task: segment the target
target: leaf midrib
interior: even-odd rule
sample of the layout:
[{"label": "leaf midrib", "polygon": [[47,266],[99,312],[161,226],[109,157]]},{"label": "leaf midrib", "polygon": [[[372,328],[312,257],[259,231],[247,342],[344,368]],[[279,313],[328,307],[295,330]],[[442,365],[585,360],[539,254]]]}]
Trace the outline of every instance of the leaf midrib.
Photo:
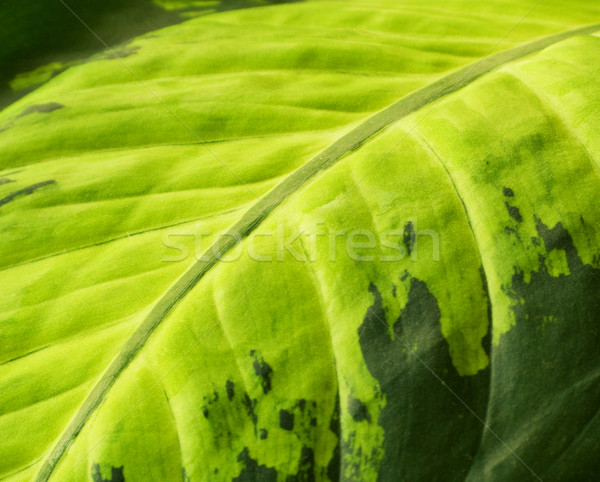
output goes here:
[{"label": "leaf midrib", "polygon": [[38,482],[47,481],[63,455],[83,428],[89,418],[102,402],[108,391],[124,370],[138,354],[152,333],[173,308],[225,254],[256,229],[269,214],[320,172],[328,168],[392,124],[427,105],[468,85],[483,75],[503,65],[537,52],[554,44],[578,35],[592,34],[600,29],[600,24],[594,24],[537,39],[514,48],[491,55],[458,70],[408,95],[372,116],[300,167],[260,199],[227,232],[205,252],[201,259],[189,268],[167,291],[158,301],[144,320],[124,345],[85,400],[47,457],[36,478]]}]

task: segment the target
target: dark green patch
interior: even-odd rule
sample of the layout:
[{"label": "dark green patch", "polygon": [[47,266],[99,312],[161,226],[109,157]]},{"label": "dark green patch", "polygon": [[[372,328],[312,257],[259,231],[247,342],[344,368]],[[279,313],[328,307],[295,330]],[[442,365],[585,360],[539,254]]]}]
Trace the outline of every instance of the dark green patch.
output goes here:
[{"label": "dark green patch", "polygon": [[267,394],[271,389],[271,376],[273,371],[270,365],[264,361],[264,359],[257,354],[255,350],[250,350],[250,356],[254,357],[253,366],[256,375],[261,378],[261,384],[264,394]]},{"label": "dark green patch", "polygon": [[264,465],[259,465],[256,460],[255,460],[250,457],[248,448],[244,448],[242,452],[238,456],[237,460],[243,463],[245,467],[239,475],[233,479],[233,482],[277,482],[277,472],[274,468],[270,468]]},{"label": "dark green patch", "polygon": [[342,463],[341,454],[341,443],[342,439],[340,417],[340,405],[339,392],[336,396],[336,401],[334,410],[330,421],[329,430],[336,435],[337,441],[332,457],[327,466],[327,475],[330,481],[335,482],[340,480],[341,467]]},{"label": "dark green patch", "polygon": [[[600,469],[600,460],[597,456],[600,437],[600,386],[597,373],[600,360],[600,270],[583,263],[577,252],[571,235],[560,222],[551,229],[535,217],[539,244],[546,252],[561,251],[566,257],[569,273],[553,276],[546,269],[546,255],[539,256],[537,270],[531,273],[527,283],[525,273],[516,267],[511,286],[503,287],[513,301],[512,306],[516,323],[501,339],[499,345],[494,348],[492,361],[494,386],[487,421],[506,444],[517,449],[518,454],[543,481],[581,481],[596,480]],[[497,480],[532,481],[537,479],[491,435],[482,440],[481,451],[474,464],[472,480]],[[497,461],[488,466],[487,460]]]},{"label": "dark green patch", "polygon": [[[491,323],[492,317],[492,307],[491,298],[489,294],[489,288],[486,274],[483,266],[480,266],[480,269],[479,269],[482,282],[482,287],[484,292],[486,296],[487,304],[487,318]],[[482,340],[482,346],[487,355],[489,356],[491,351],[492,341],[492,331],[490,326],[485,336]]]},{"label": "dark green patch", "polygon": [[14,180],[6,178],[0,178],[0,185],[8,184],[9,183],[14,182]]},{"label": "dark green patch", "polygon": [[205,418],[209,418],[209,407],[219,401],[219,396],[218,392],[214,391],[212,396],[204,396],[203,399],[204,402],[202,406],[201,405],[201,410]]},{"label": "dark green patch", "polygon": [[34,184],[27,187],[14,192],[5,197],[0,200],[0,207],[12,201],[16,198],[20,196],[24,196],[29,195],[42,188],[49,185],[56,184],[57,181],[51,180],[46,181]]},{"label": "dark green patch", "polygon": [[503,187],[503,193],[505,197],[514,197],[514,193],[512,189],[507,187]]},{"label": "dark green patch", "polygon": [[488,393],[489,370],[472,377],[459,377],[449,356],[449,348],[440,330],[440,310],[436,300],[424,282],[405,273],[401,278],[407,287],[408,300],[399,317],[392,325],[393,337],[390,332],[380,292],[373,283],[369,287],[375,302],[367,310],[362,324],[358,330],[360,346],[368,369],[377,382],[386,402],[376,422],[384,428],[383,456],[377,480],[386,482],[400,480],[421,481],[438,480],[441,473],[445,481],[464,480],[480,441],[483,426],[459,401],[458,397],[480,416],[484,416]]},{"label": "dark green patch", "polygon": [[[225,384],[225,389],[227,396],[227,400],[221,399],[219,392],[215,391],[210,395],[203,397],[203,403],[200,408],[203,415],[207,419],[211,417],[211,413],[215,413],[214,418],[218,420],[231,410],[238,411],[243,408],[252,422],[256,431],[258,420],[255,410],[257,403],[257,399],[252,399],[246,392],[242,392],[242,396],[235,398],[234,387],[234,383],[228,380]],[[232,408],[231,406],[225,407],[231,403],[237,408]]]},{"label": "dark green patch", "polygon": [[298,473],[294,475],[288,475],[286,478],[286,482],[315,482],[315,469],[314,452],[312,448],[303,445],[301,452]]},{"label": "dark green patch", "polygon": [[341,444],[340,474],[343,474],[341,480],[346,480],[353,481],[361,479],[361,473],[363,457],[362,447],[355,448],[357,444],[356,441],[357,438],[356,431],[352,431],[344,435],[344,439]]},{"label": "dark green patch", "polygon": [[[256,443],[269,437],[269,431],[265,428],[259,428],[258,421],[257,409],[263,398],[251,398],[248,393],[240,390],[234,391],[234,381],[227,380],[220,392],[216,391],[207,396],[203,396],[202,412],[205,417],[210,419],[219,430],[215,434],[217,438],[216,443],[223,447],[230,443],[232,437],[237,437],[238,427],[248,423],[239,416],[245,412],[253,424]],[[294,401],[289,401],[288,409],[283,409],[279,412],[281,429],[291,432],[290,436],[299,440],[304,448],[299,451],[299,469],[295,474],[281,475],[280,480],[299,481],[305,481],[315,480],[314,467],[314,453],[310,448],[318,435],[316,431],[317,424],[317,401],[302,398]],[[246,468],[240,477],[247,477],[233,480],[264,480],[251,478],[258,475],[270,477],[271,472],[262,472],[266,468],[247,458],[249,452],[239,454],[246,462]],[[247,450],[253,449],[253,445],[247,447]]]},{"label": "dark green patch", "polygon": [[366,404],[360,400],[349,395],[348,398],[348,410],[353,419],[357,422],[360,422],[365,420],[371,423],[371,417],[368,411]]},{"label": "dark green patch", "polygon": [[53,102],[48,103],[33,105],[25,109],[20,113],[18,117],[21,117],[36,113],[48,113],[64,108],[64,105]]},{"label": "dark green patch", "polygon": [[317,420],[314,414],[316,410],[316,401],[301,399],[296,403],[295,408],[299,408],[299,415],[304,423],[307,419],[309,427],[316,427],[317,423]]},{"label": "dark green patch", "polygon": [[414,225],[411,220],[404,226],[403,237],[403,244],[407,251],[408,255],[412,254],[416,241],[416,234],[415,230]]},{"label": "dark green patch", "polygon": [[229,380],[227,380],[226,385],[226,390],[227,396],[230,401],[233,400],[234,396],[235,396],[234,387],[234,382]]},{"label": "dark green patch", "polygon": [[516,269],[512,279],[512,287],[506,291],[515,302],[512,307],[516,320],[525,319],[537,323],[551,318],[565,320],[571,319],[576,324],[578,318],[587,319],[594,319],[600,315],[600,271],[588,265],[584,265],[579,257],[570,234],[565,230],[560,222],[551,230],[539,219],[535,217],[537,232],[548,254],[555,250],[564,252],[569,269],[569,275],[562,274],[557,277],[551,276],[547,270],[544,256],[539,257],[539,270],[532,273],[530,281],[526,284],[524,273]]},{"label": "dark green patch", "polygon": [[94,464],[92,467],[92,471],[91,473],[93,482],[124,482],[125,480],[123,472],[124,466],[118,467],[111,467],[111,479],[104,479],[102,476],[100,466],[99,464]]},{"label": "dark green patch", "polygon": [[518,207],[510,205],[508,202],[505,202],[505,205],[510,216],[512,218],[520,224],[523,220],[522,216]]},{"label": "dark green patch", "polygon": [[279,413],[280,427],[285,430],[292,431],[294,427],[294,414],[287,410],[281,409]]},{"label": "dark green patch", "polygon": [[247,393],[244,393],[243,402],[242,402],[246,409],[248,415],[251,419],[256,431],[256,427],[258,420],[255,410],[257,403],[257,399],[251,399]]}]

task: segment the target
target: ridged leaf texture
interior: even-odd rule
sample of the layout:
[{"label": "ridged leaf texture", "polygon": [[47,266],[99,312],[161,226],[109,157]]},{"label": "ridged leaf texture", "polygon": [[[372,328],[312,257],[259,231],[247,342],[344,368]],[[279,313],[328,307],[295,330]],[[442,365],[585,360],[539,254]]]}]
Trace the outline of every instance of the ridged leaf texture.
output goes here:
[{"label": "ridged leaf texture", "polygon": [[[588,1],[525,3],[518,1],[311,1],[212,13],[137,37],[125,46],[74,64],[0,112],[0,480],[103,481],[401,481],[593,481],[600,470],[600,326],[600,82],[600,6]],[[389,240],[349,257],[345,238],[353,231]]]}]

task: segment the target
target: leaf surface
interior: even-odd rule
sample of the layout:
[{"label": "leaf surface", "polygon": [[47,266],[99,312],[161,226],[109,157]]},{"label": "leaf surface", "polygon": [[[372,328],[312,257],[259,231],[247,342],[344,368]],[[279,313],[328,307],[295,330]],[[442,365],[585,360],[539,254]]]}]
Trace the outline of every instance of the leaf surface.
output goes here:
[{"label": "leaf surface", "polygon": [[[2,258],[0,416],[2,475],[8,480],[264,480],[539,480],[589,479],[598,470],[598,329],[600,270],[598,194],[600,143],[594,129],[600,119],[598,75],[598,27],[588,27],[600,14],[588,2],[577,2],[567,15],[558,2],[541,5],[529,14],[518,2],[472,6],[464,2],[410,3],[311,2],[209,15],[134,40],[135,54],[121,60],[100,59],[68,70],[0,113]],[[349,257],[346,235],[368,231],[391,242]],[[298,232],[315,233],[326,227],[326,235],[295,237]],[[280,240],[296,240],[282,253]],[[217,236],[227,230],[243,238]],[[403,259],[385,260],[401,250]]]}]

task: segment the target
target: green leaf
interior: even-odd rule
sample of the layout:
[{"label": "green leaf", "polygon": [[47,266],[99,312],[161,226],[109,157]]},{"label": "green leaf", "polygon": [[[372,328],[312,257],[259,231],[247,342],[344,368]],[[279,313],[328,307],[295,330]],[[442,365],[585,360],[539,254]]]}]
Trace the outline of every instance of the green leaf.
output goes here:
[{"label": "green leaf", "polygon": [[532,9],[517,2],[403,2],[374,3],[318,1],[248,9],[205,16],[137,38],[125,59],[100,56],[68,69],[0,113],[0,314],[0,479],[76,481],[223,480],[507,480],[593,480],[598,471],[600,332],[600,213],[597,208],[600,161],[600,57],[600,8],[587,2],[543,2]]},{"label": "green leaf", "polygon": [[267,0],[130,0],[126,2],[118,0],[91,1],[87,0],[30,0],[25,3],[19,0],[4,0],[0,5],[0,60],[2,67],[0,74],[0,108],[3,108],[73,65],[79,64],[93,54],[104,51],[106,46],[112,46],[120,57],[132,54],[125,42],[144,33],[191,18],[220,11],[282,2]]}]

